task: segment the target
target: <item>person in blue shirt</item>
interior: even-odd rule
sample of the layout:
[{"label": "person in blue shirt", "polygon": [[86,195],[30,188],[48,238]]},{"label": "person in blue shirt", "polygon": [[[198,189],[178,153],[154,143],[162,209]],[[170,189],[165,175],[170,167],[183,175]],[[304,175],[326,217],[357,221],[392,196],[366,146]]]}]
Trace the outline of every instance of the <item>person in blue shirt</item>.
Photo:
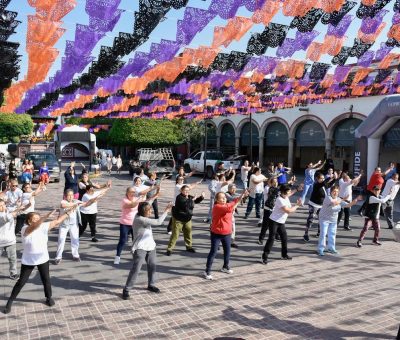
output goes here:
[{"label": "person in blue shirt", "polygon": [[385,183],[390,179],[391,179],[393,175],[397,173],[397,164],[393,162],[390,162],[389,164],[389,168],[390,170],[386,173],[385,178]]},{"label": "person in blue shirt", "polygon": [[311,189],[314,183],[314,177],[316,172],[322,169],[325,163],[320,160],[315,164],[311,162],[308,164],[306,169],[305,170],[304,188],[303,191],[301,199],[302,199],[302,204],[304,205],[306,197],[308,193],[309,189]]},{"label": "person in blue shirt", "polygon": [[287,174],[291,172],[291,168],[288,167],[284,167],[282,162],[281,162],[279,163],[278,163],[276,171],[277,171],[278,180],[278,184],[281,185],[283,184],[287,184]]}]

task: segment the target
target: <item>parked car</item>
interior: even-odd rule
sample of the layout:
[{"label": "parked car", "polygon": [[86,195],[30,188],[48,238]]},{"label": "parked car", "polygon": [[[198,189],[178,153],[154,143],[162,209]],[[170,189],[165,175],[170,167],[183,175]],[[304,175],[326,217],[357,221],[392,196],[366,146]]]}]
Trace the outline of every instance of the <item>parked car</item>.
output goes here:
[{"label": "parked car", "polygon": [[60,162],[57,158],[55,154],[50,152],[29,152],[25,154],[25,159],[33,160],[34,168],[33,181],[38,183],[39,179],[39,170],[44,160],[45,161],[49,170],[50,176],[50,181],[59,182],[60,180],[60,168],[61,170]]},{"label": "parked car", "polygon": [[207,178],[212,178],[216,167],[216,164],[221,162],[224,163],[224,167],[227,169],[231,168],[235,170],[240,169],[241,164],[241,160],[224,160],[223,152],[219,151],[207,151],[206,158],[206,167],[204,170],[204,159],[205,151],[199,151],[191,154],[190,158],[184,160],[184,164],[185,172],[195,171],[197,173],[206,173]]}]

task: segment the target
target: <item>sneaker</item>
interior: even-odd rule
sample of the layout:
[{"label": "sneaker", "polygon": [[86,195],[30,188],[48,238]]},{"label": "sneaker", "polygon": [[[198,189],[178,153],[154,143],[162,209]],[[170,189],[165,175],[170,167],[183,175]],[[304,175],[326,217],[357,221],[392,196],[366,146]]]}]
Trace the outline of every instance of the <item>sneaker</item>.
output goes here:
[{"label": "sneaker", "polygon": [[172,252],[173,251],[167,250],[166,252],[166,256],[171,256]]},{"label": "sneaker", "polygon": [[344,230],[349,231],[353,230],[349,227],[344,227]]},{"label": "sneaker", "polygon": [[61,260],[62,259],[55,259],[53,263],[55,265],[56,265],[60,264]]},{"label": "sneaker", "polygon": [[98,242],[98,239],[96,237],[92,237],[91,241],[94,242]]},{"label": "sneaker", "polygon": [[363,211],[360,210],[359,209],[358,214],[360,217],[364,217],[364,215]]},{"label": "sneaker", "polygon": [[308,234],[304,234],[303,239],[305,242],[309,242],[309,235]]},{"label": "sneaker", "polygon": [[256,215],[256,217],[257,219],[261,219],[261,216],[260,215]]},{"label": "sneaker", "polygon": [[324,256],[324,251],[317,251],[318,256]]},{"label": "sneaker", "polygon": [[279,235],[276,235],[275,237],[275,241],[280,242],[281,242],[281,239]]},{"label": "sneaker", "polygon": [[148,291],[156,293],[160,293],[160,289],[154,286],[149,285],[147,288]]},{"label": "sneaker", "polygon": [[356,244],[357,247],[360,248],[362,247],[362,243],[359,239]]},{"label": "sneaker", "polygon": [[51,307],[55,305],[55,303],[54,298],[53,300],[50,296],[50,298],[47,298],[45,303],[46,303],[47,306]]},{"label": "sneaker", "polygon": [[209,223],[211,221],[207,218],[205,219],[203,219],[204,224],[205,223]]},{"label": "sneaker", "polygon": [[80,257],[73,257],[72,261],[73,260],[75,262],[81,262],[81,261]]},{"label": "sneaker", "polygon": [[19,274],[10,274],[10,279],[15,280],[15,281],[19,279],[20,275],[19,277]]},{"label": "sneaker", "polygon": [[257,242],[259,245],[263,245],[263,241],[259,239]]},{"label": "sneaker", "polygon": [[285,260],[292,260],[292,257],[288,255],[284,256],[280,259]]},{"label": "sneaker", "polygon": [[130,299],[130,295],[128,291],[124,290],[123,289],[122,298],[123,300],[127,300]]},{"label": "sneaker", "polygon": [[381,246],[383,244],[377,240],[373,240],[372,244],[373,243],[375,245]]},{"label": "sneaker", "polygon": [[239,248],[239,246],[235,243],[231,243],[231,247],[234,248]]},{"label": "sneaker", "polygon": [[213,280],[213,278],[211,274],[207,274],[207,272],[205,272],[204,271],[203,276],[206,280]]},{"label": "sneaker", "polygon": [[319,238],[320,234],[321,233],[318,233],[312,236],[316,237],[314,238]]},{"label": "sneaker", "polygon": [[337,250],[335,249],[329,249],[326,251],[332,254],[339,254]]},{"label": "sneaker", "polygon": [[265,253],[263,253],[261,259],[262,264],[266,265],[268,262],[268,255]]},{"label": "sneaker", "polygon": [[244,215],[244,219],[248,219],[248,216],[246,215]]},{"label": "sneaker", "polygon": [[263,227],[262,226],[262,223],[258,223],[257,226],[259,228]]},{"label": "sneaker", "polygon": [[169,235],[172,235],[172,232],[170,231],[166,233]]},{"label": "sneaker", "polygon": [[233,270],[228,268],[223,267],[221,270],[221,272],[228,274],[233,274]]},{"label": "sneaker", "polygon": [[120,264],[120,256],[115,256],[114,263],[116,265]]},{"label": "sneaker", "polygon": [[195,249],[191,247],[186,247],[186,250],[187,252],[196,253]]}]

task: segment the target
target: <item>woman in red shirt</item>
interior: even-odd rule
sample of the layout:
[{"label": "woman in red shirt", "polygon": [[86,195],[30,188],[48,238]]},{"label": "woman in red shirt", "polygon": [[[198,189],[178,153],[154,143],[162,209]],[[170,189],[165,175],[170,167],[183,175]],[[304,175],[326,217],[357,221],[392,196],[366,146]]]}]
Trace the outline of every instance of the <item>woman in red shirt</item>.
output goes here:
[{"label": "woman in red shirt", "polygon": [[227,204],[225,193],[221,192],[217,193],[215,199],[215,204],[212,211],[211,236],[211,248],[207,260],[206,269],[204,273],[204,278],[208,280],[212,280],[211,269],[213,261],[217,253],[220,242],[222,243],[224,254],[224,264],[221,271],[228,274],[232,274],[233,272],[229,266],[231,244],[232,224],[232,217],[235,210],[239,203],[243,198],[248,196],[248,192],[246,189],[242,194],[231,202]]}]

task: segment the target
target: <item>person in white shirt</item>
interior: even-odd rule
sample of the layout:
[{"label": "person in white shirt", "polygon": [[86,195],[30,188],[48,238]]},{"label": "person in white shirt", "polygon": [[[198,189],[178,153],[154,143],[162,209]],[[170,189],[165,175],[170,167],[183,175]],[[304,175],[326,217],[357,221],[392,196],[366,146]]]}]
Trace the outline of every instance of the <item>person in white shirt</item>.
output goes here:
[{"label": "person in white shirt", "polygon": [[21,203],[22,205],[26,205],[30,202],[29,208],[24,211],[21,211],[21,214],[18,215],[16,219],[15,232],[15,234],[21,233],[20,232],[25,222],[26,217],[28,213],[36,211],[35,210],[35,197],[45,190],[45,184],[41,181],[35,191],[33,191],[31,183],[25,183],[22,185],[22,189],[23,193],[21,197]]},{"label": "person in white shirt", "polygon": [[23,192],[22,191],[18,186],[18,181],[16,180],[10,180],[10,190],[8,190],[5,195],[7,199],[6,204],[7,207],[9,212],[12,212],[20,205],[22,197]]},{"label": "person in white shirt", "polygon": [[64,220],[59,229],[57,252],[55,257],[54,264],[57,265],[61,262],[67,234],[69,233],[71,241],[71,249],[72,257],[73,261],[77,262],[81,262],[78,250],[79,248],[79,225],[81,222],[81,216],[80,212],[79,207],[85,207],[89,206],[96,201],[97,198],[94,198],[84,203],[83,203],[78,200],[74,199],[74,193],[72,189],[67,189],[65,193],[66,199],[61,201],[60,207],[66,212],[74,209],[74,213],[73,211],[66,220]]},{"label": "person in white shirt", "polygon": [[[136,197],[138,197],[144,195],[153,190],[154,190],[157,185],[154,184],[150,186],[144,185],[141,177],[138,176],[134,178],[133,183],[133,188],[134,188],[136,193]],[[146,175],[147,179],[149,178]]]},{"label": "person in white shirt", "polygon": [[268,257],[272,249],[275,238],[275,234],[279,232],[280,236],[282,249],[281,250],[282,260],[292,260],[292,257],[288,255],[287,242],[287,235],[285,225],[285,223],[289,214],[295,212],[302,204],[302,199],[298,198],[296,205],[292,206],[289,197],[292,193],[292,191],[289,185],[284,184],[280,186],[280,196],[276,200],[275,204],[269,218],[269,233],[267,242],[266,242],[262,256],[262,264],[268,264]]},{"label": "person in white shirt", "polygon": [[[347,172],[342,172],[341,177],[339,181],[339,198],[348,202],[352,201],[353,194],[352,189],[353,186],[357,186],[362,176],[362,171],[358,176],[353,179],[350,178]],[[350,219],[350,207],[344,207],[339,211],[338,215],[337,226],[339,226],[344,213],[344,230],[350,231],[351,229],[349,225]]]},{"label": "person in white shirt", "polygon": [[106,193],[111,187],[111,182],[108,182],[107,187],[96,192],[94,190],[93,186],[88,185],[86,190],[86,194],[83,196],[82,201],[84,203],[89,202],[83,206],[80,210],[82,223],[79,229],[79,237],[81,237],[86,229],[88,224],[90,228],[91,234],[91,238],[92,242],[98,242],[98,239],[96,237],[96,227],[97,211],[98,213],[97,206],[97,201],[106,194]]},{"label": "person in white shirt", "polygon": [[17,280],[20,277],[17,273],[17,264],[16,241],[15,228],[14,224],[14,219],[20,211],[24,210],[29,208],[31,201],[26,205],[21,206],[10,213],[7,209],[3,195],[0,198],[0,248],[1,254],[4,250],[6,252],[9,263],[10,278],[13,280]]},{"label": "person in white shirt", "polygon": [[112,157],[108,154],[106,158],[107,173],[110,175],[111,175],[112,168],[113,166]]},{"label": "person in white shirt", "polygon": [[139,168],[139,170],[135,173],[133,177],[133,182],[138,176],[140,178],[142,182],[148,181],[149,179],[149,178],[146,174],[145,176],[144,170],[143,168]]},{"label": "person in white shirt", "polygon": [[243,165],[241,167],[241,178],[243,185],[243,186],[245,190],[248,186],[248,173],[251,168],[251,167],[248,160],[245,160]]},{"label": "person in white shirt", "polygon": [[117,173],[120,174],[121,170],[123,164],[122,159],[120,155],[118,155],[116,161]]},{"label": "person in white shirt", "polygon": [[377,185],[372,188],[373,190],[367,200],[367,203],[364,215],[365,217],[364,226],[361,232],[358,240],[356,244],[358,248],[362,248],[362,242],[369,228],[372,227],[374,228],[374,233],[373,244],[379,246],[382,244],[379,240],[381,226],[379,220],[381,205],[387,202],[391,197],[390,193],[384,197],[380,197],[381,188]]},{"label": "person in white shirt", "polygon": [[12,304],[17,297],[21,290],[28,280],[31,273],[35,266],[37,267],[43,284],[46,300],[46,304],[51,307],[55,304],[55,303],[52,297],[52,290],[49,272],[49,256],[47,242],[48,244],[48,232],[63,222],[74,211],[69,211],[62,215],[57,219],[50,222],[45,222],[45,220],[51,217],[56,211],[56,209],[42,217],[37,213],[35,212],[28,213],[25,226],[21,229],[23,252],[21,262],[21,268],[20,277],[13,289],[6,305],[2,312],[7,315],[11,310]]},{"label": "person in white shirt", "polygon": [[326,247],[326,239],[328,235],[328,240],[327,251],[332,254],[337,254],[336,245],[336,234],[338,221],[338,217],[339,211],[345,209],[349,209],[356,204],[359,199],[363,198],[360,196],[349,203],[347,199],[343,199],[339,197],[339,186],[335,185],[330,189],[330,195],[326,195],[323,202],[319,215],[320,232],[318,246],[317,251],[319,256],[324,256],[324,252]]},{"label": "person in white shirt", "polygon": [[153,237],[152,230],[152,226],[158,226],[162,224],[172,207],[172,203],[168,204],[164,212],[159,219],[154,219],[150,218],[151,214],[151,205],[147,202],[139,202],[138,212],[133,223],[133,228],[134,242],[132,248],[133,260],[132,267],[130,271],[121,297],[125,300],[130,298],[129,292],[134,286],[142,266],[146,261],[148,274],[148,290],[155,293],[160,293],[160,289],[155,286],[156,272],[156,244]]},{"label": "person in white shirt", "polygon": [[[211,221],[213,206],[214,206],[215,198],[216,193],[221,192],[227,193],[228,189],[228,185],[232,183],[234,183],[235,177],[235,171],[231,169],[229,170],[228,171],[230,176],[231,176],[229,180],[226,179],[225,173],[215,174],[214,177],[208,187],[210,193],[209,210],[207,218],[203,220],[205,224]],[[189,188],[193,190],[193,187]]]},{"label": "person in white shirt", "polygon": [[391,176],[391,177],[386,183],[384,189],[381,196],[386,197],[387,195],[391,195],[389,199],[383,206],[384,213],[388,226],[389,229],[393,229],[394,225],[393,217],[393,213],[394,201],[396,197],[400,187],[399,178],[399,174],[395,173]]},{"label": "person in white shirt", "polygon": [[264,182],[269,181],[265,176],[261,174],[261,170],[259,167],[255,167],[254,172],[251,176],[249,182],[249,197],[246,212],[244,218],[247,219],[251,212],[255,203],[256,214],[256,218],[261,219],[261,208],[263,197],[264,186]]}]

